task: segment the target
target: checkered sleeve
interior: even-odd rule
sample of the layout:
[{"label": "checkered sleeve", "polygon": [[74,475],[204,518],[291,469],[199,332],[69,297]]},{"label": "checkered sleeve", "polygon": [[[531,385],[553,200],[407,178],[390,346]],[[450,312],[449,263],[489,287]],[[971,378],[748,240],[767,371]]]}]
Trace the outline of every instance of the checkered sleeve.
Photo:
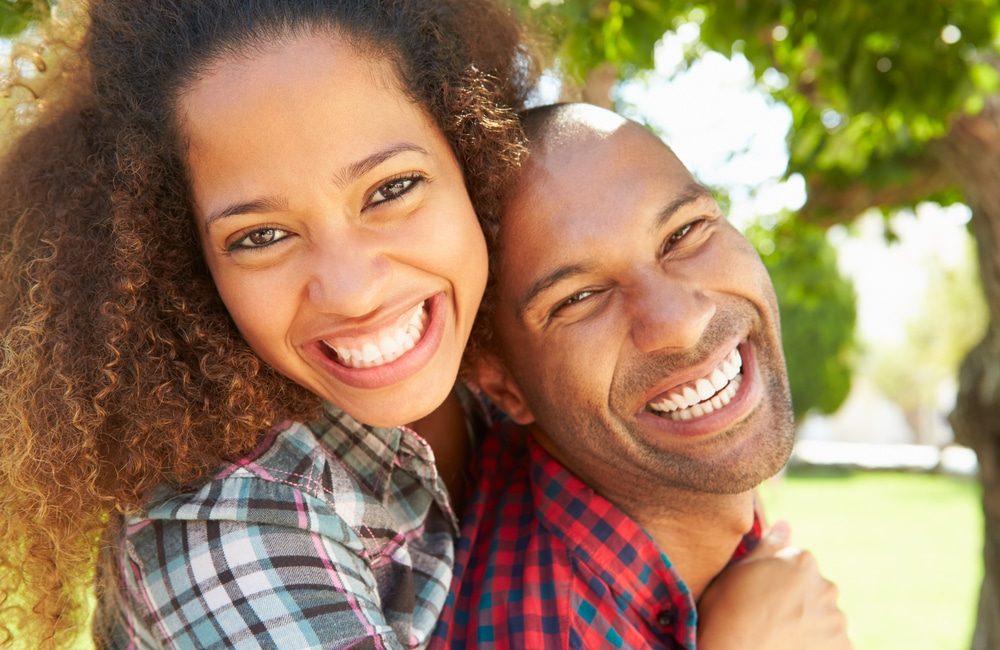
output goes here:
[{"label": "checkered sleeve", "polygon": [[304,528],[230,520],[163,520],[150,520],[142,530],[128,539],[123,579],[147,626],[165,647],[190,648],[348,648],[394,649],[402,647],[383,615],[377,585],[369,565],[346,536],[342,541]]}]

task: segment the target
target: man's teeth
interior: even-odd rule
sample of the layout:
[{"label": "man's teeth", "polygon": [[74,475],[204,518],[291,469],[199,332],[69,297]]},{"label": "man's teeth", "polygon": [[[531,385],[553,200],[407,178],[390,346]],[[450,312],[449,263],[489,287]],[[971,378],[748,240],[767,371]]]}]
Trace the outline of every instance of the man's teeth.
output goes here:
[{"label": "man's teeth", "polygon": [[368,368],[391,363],[413,348],[422,337],[425,329],[428,318],[424,303],[420,303],[407,318],[387,328],[364,340],[358,340],[349,345],[335,345],[326,341],[322,342],[337,354],[338,359],[343,365],[354,368]]},{"label": "man's teeth", "polygon": [[738,349],[734,349],[713,371],[706,376],[680,388],[673,390],[665,397],[649,404],[648,408],[653,412],[673,420],[687,420],[705,415],[723,407],[730,402],[737,392],[743,377],[741,373],[742,361]]}]

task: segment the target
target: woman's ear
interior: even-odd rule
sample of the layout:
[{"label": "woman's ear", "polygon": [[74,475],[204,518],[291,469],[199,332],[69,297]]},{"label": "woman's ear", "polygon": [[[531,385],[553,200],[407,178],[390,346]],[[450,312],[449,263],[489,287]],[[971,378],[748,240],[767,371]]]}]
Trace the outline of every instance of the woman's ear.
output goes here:
[{"label": "woman's ear", "polygon": [[481,352],[471,364],[471,378],[495,404],[501,408],[512,420],[521,425],[526,425],[534,422],[534,417],[518,386],[503,363],[495,354],[488,352]]}]

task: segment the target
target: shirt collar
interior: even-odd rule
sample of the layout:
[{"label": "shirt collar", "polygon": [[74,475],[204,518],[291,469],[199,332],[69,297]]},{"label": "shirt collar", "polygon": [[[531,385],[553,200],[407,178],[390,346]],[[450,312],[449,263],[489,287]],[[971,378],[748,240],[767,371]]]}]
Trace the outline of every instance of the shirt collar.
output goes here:
[{"label": "shirt collar", "polygon": [[[433,498],[450,522],[454,533],[458,534],[459,524],[444,481],[438,473],[432,448],[420,435],[408,427],[377,427],[361,423],[330,403],[324,403],[322,416],[307,426],[331,451],[367,490],[381,498],[389,491],[393,470],[401,469],[419,478],[429,490]],[[470,425],[481,429],[481,415],[474,416],[473,403],[460,389],[459,394]]]},{"label": "shirt collar", "polygon": [[332,404],[325,403],[321,417],[308,424],[309,428],[332,452],[364,487],[377,495],[384,494],[388,488],[396,457],[402,443],[404,432],[400,427],[376,427],[360,423]]}]

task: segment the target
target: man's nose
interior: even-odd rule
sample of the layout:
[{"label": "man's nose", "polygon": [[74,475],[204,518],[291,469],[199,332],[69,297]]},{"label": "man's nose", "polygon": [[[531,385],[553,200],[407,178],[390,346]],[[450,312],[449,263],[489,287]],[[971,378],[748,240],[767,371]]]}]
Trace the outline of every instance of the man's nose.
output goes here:
[{"label": "man's nose", "polygon": [[348,238],[343,237],[324,246],[315,246],[308,260],[306,292],[310,302],[317,311],[348,317],[360,317],[372,312],[385,301],[392,273],[390,261],[378,245],[362,235]]},{"label": "man's nose", "polygon": [[689,350],[698,344],[715,313],[716,304],[699,286],[688,279],[673,279],[661,273],[656,273],[644,278],[634,292],[632,336],[636,347],[643,352],[653,352],[659,350]]}]

